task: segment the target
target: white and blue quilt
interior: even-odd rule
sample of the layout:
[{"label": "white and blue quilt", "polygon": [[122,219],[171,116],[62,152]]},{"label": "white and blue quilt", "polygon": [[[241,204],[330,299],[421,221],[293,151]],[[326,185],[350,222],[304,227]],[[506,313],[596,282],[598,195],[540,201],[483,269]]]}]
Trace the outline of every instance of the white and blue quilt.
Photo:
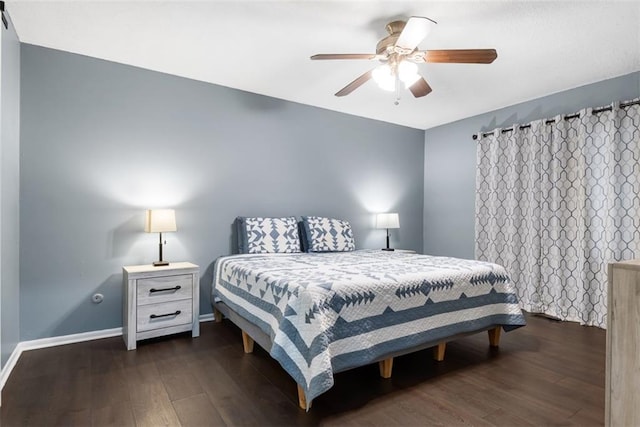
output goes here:
[{"label": "white and blue quilt", "polygon": [[506,331],[526,324],[519,306],[514,287],[503,267],[488,262],[375,250],[361,250],[347,253],[249,254],[222,257],[216,260],[212,296],[218,298],[234,311],[262,329],[272,340],[271,354],[304,390],[308,402],[333,386],[333,373],[381,360],[383,356],[466,332],[472,332],[500,324]]}]

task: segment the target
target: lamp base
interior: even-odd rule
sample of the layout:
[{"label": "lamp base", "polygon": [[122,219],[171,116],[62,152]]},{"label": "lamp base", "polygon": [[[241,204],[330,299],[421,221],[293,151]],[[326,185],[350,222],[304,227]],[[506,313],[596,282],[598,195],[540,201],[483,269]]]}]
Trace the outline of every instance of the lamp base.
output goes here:
[{"label": "lamp base", "polygon": [[392,248],[383,248],[380,250],[387,251],[393,251],[396,249]]},{"label": "lamp base", "polygon": [[153,261],[153,266],[157,267],[160,266],[165,266],[169,265],[169,262],[167,261],[155,261],[154,263]]}]

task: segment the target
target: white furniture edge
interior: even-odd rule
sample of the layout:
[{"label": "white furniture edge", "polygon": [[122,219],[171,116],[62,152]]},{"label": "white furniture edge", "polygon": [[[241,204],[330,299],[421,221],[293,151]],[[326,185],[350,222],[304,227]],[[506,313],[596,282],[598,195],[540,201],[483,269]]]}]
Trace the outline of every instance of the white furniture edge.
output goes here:
[{"label": "white furniture edge", "polygon": [[[23,351],[33,350],[62,345],[81,342],[113,337],[122,335],[122,327],[116,328],[106,329],[53,337],[39,339],[19,342],[2,369],[0,373],[0,391],[3,389],[13,369],[17,363]],[[199,322],[206,322],[214,320],[213,313],[199,315]]]}]

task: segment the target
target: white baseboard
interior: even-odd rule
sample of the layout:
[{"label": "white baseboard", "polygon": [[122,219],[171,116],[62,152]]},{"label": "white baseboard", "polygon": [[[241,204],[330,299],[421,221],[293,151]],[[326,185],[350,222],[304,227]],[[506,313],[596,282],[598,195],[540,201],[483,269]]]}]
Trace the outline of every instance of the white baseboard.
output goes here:
[{"label": "white baseboard", "polygon": [[4,366],[0,372],[0,391],[2,390],[11,372],[15,366],[22,352],[21,343],[18,343],[11,354]]},{"label": "white baseboard", "polygon": [[[31,350],[56,346],[93,340],[113,337],[122,335],[122,327],[80,333],[39,339],[19,342],[4,366],[0,372],[0,391],[2,390],[11,373],[23,351]],[[199,315],[199,321],[203,322],[214,321],[213,313]]]},{"label": "white baseboard", "polygon": [[214,321],[214,317],[213,313],[209,313],[209,314],[200,315],[199,318],[200,323],[204,322]]},{"label": "white baseboard", "polygon": [[19,342],[22,347],[22,351],[44,348],[80,342],[113,337],[122,335],[122,327],[80,333],[54,337]]}]

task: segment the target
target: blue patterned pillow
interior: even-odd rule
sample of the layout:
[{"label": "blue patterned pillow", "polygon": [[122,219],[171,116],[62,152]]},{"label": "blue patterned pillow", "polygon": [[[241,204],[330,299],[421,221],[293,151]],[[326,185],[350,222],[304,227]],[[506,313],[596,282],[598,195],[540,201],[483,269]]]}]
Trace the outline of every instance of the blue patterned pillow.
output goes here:
[{"label": "blue patterned pillow", "polygon": [[297,221],[295,217],[270,218],[256,217],[237,217],[236,222],[238,237],[238,245],[240,253],[292,253],[301,252]]},{"label": "blue patterned pillow", "polygon": [[355,250],[355,243],[350,223],[344,220],[323,217],[311,216],[303,216],[302,218],[304,233],[305,248],[307,252],[336,252],[351,251]]}]

